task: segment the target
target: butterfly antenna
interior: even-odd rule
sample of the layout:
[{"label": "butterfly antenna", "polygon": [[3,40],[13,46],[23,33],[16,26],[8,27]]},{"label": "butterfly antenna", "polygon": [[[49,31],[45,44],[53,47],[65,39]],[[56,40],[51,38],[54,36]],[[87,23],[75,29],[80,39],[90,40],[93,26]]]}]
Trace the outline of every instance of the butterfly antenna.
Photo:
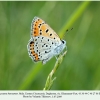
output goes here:
[{"label": "butterfly antenna", "polygon": [[67,33],[71,31],[72,30],[74,29],[72,27],[69,31],[68,28],[66,31]]},{"label": "butterfly antenna", "polygon": [[[74,29],[72,27],[69,31],[67,28],[66,32],[68,35],[68,31],[69,32]],[[65,37],[66,33],[65,35],[64,33],[64,39]]]}]

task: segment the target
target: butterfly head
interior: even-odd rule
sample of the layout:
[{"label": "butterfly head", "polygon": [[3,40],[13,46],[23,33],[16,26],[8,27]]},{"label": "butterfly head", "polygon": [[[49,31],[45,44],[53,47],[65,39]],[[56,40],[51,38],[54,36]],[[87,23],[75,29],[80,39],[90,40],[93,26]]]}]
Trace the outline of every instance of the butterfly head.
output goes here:
[{"label": "butterfly head", "polygon": [[61,40],[63,44],[67,45],[66,44],[66,41],[65,40]]}]

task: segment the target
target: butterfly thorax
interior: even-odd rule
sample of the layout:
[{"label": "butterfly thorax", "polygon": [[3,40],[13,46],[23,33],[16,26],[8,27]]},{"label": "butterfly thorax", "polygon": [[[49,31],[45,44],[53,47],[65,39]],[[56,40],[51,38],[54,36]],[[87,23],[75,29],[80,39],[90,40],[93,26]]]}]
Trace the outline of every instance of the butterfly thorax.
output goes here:
[{"label": "butterfly thorax", "polygon": [[54,52],[54,55],[58,55],[63,51],[66,46],[66,42],[67,41],[61,40],[61,44],[55,48],[53,52]]}]

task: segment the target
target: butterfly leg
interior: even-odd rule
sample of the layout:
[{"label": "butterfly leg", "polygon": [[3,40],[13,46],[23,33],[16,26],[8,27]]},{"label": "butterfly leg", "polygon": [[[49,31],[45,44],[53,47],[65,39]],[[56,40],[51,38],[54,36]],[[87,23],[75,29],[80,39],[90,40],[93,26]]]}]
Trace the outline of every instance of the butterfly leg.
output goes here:
[{"label": "butterfly leg", "polygon": [[56,61],[58,59],[55,55]]},{"label": "butterfly leg", "polygon": [[[64,52],[62,50],[61,54],[63,55]],[[67,46],[65,46],[66,51],[65,49],[66,52],[67,50]]]}]

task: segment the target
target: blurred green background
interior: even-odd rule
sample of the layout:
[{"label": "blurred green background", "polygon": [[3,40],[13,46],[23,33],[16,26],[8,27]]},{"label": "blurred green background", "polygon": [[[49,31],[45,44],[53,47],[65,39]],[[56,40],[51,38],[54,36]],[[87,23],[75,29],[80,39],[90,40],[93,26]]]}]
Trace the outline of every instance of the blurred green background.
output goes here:
[{"label": "blurred green background", "polygon": [[[30,38],[30,30],[31,22],[35,15],[41,18],[47,22],[55,31],[58,35],[60,33],[61,38],[63,38],[62,34],[64,34],[64,38],[67,42],[67,45],[68,51],[63,61],[60,66],[55,75],[57,78],[54,82],[54,83],[51,89],[54,90],[99,90],[100,88],[100,27],[100,2],[85,2],[87,4],[86,8],[84,5],[84,9],[83,11],[78,8],[81,7],[84,2],[72,2],[65,1],[63,2],[59,1],[55,2],[51,1],[52,2],[46,2],[41,1],[41,2],[36,1],[30,2],[12,2],[6,1],[8,2],[0,2],[0,90],[43,90],[48,75],[52,69],[56,61],[55,57],[53,58],[44,65],[43,66],[41,62],[37,63],[34,63],[31,59],[28,54],[27,48],[27,44]],[[73,30],[68,32],[68,35],[66,32],[67,29],[71,29],[73,26]],[[80,13],[78,13],[78,10],[80,10]],[[74,16],[76,13],[76,17]]]}]

